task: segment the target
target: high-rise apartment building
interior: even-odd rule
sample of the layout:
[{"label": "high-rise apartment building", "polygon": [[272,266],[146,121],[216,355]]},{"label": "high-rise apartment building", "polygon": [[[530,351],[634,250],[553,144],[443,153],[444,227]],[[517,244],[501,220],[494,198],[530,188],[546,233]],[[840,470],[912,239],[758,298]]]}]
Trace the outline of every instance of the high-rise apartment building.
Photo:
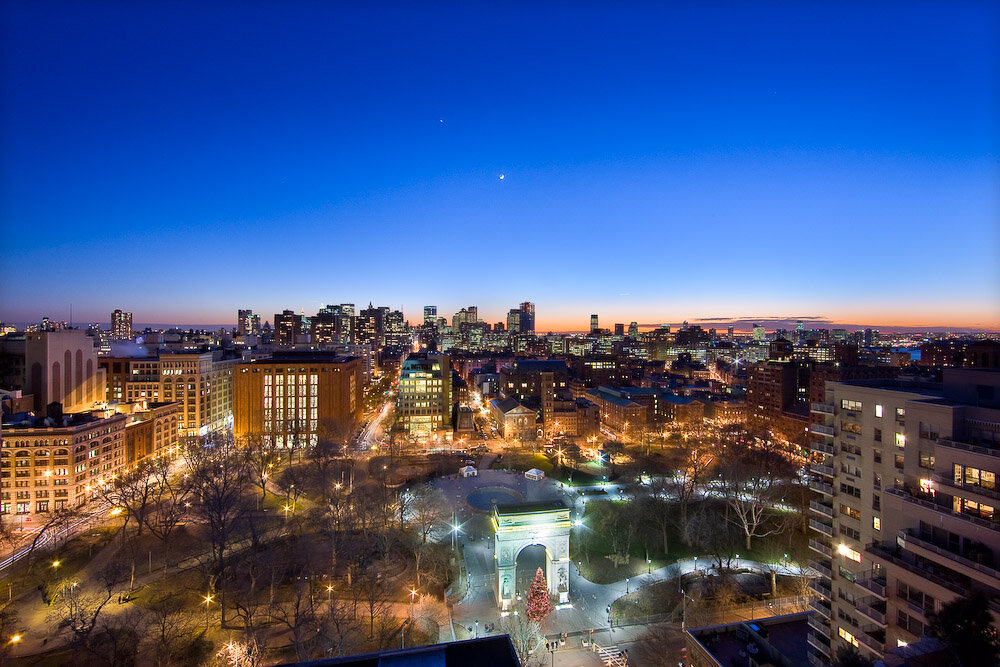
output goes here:
[{"label": "high-rise apartment building", "polygon": [[535,323],[535,304],[531,302],[523,302],[520,304],[519,333],[534,335],[536,330]]},{"label": "high-rise apartment building", "polygon": [[397,310],[388,312],[385,317],[385,345],[391,347],[408,347],[412,345],[412,338],[402,312]]},{"label": "high-rise apartment building", "polygon": [[237,364],[235,368],[234,411],[234,436],[241,437],[253,434],[274,439],[278,447],[303,447],[314,444],[319,437],[325,436],[340,440],[346,439],[361,422],[363,411],[363,394],[362,361],[359,357],[339,355],[333,352],[303,352],[281,351],[268,358]]},{"label": "high-rise apartment building", "polygon": [[766,335],[765,330],[763,326],[755,323],[752,328],[752,340],[755,342],[762,342],[766,340]]},{"label": "high-rise apartment building", "polygon": [[638,338],[639,336],[638,324],[634,320],[629,324],[628,331],[628,336],[631,338]]},{"label": "high-rise apartment building", "polygon": [[291,346],[302,340],[303,334],[302,315],[298,314],[286,309],[282,313],[274,315],[274,344]]},{"label": "high-rise apartment building", "polygon": [[451,428],[453,404],[450,359],[448,355],[423,352],[410,354],[403,362],[400,375],[396,422],[408,435],[416,437],[425,437],[438,430]]},{"label": "high-rise apartment building", "polygon": [[237,327],[238,336],[259,335],[261,328],[259,315],[254,314],[252,310],[238,310]]},{"label": "high-rise apartment building", "polygon": [[826,383],[827,402],[812,404],[813,430],[821,439],[811,447],[824,460],[812,466],[811,488],[822,495],[810,504],[813,535],[809,545],[817,555],[811,566],[823,576],[811,585],[822,598],[814,604],[809,641],[812,664],[829,664],[839,647],[856,646],[867,659],[879,660],[886,651],[921,639],[933,613],[946,603],[975,589],[985,592],[995,624],[1000,618],[1000,493],[996,482],[1000,472],[1000,371],[945,369],[943,384],[879,380]]},{"label": "high-rise apartment building", "polygon": [[616,323],[614,326],[614,335],[620,337],[624,336],[625,332],[625,327],[624,323]]},{"label": "high-rise apartment building", "polygon": [[375,308],[370,303],[368,308],[361,311],[355,319],[355,344],[368,345],[375,353],[384,346],[385,330],[385,314],[387,309],[383,307]]},{"label": "high-rise apartment building", "polygon": [[590,319],[590,333],[597,333],[599,330],[599,321],[598,314],[591,314]]},{"label": "high-rise apartment building", "polygon": [[507,316],[506,326],[507,330],[512,334],[520,333],[521,327],[521,311],[518,309],[510,309]]},{"label": "high-rise apartment building", "polygon": [[112,312],[111,319],[112,340],[132,340],[132,313],[117,309]]},{"label": "high-rise apartment building", "polygon": [[423,310],[423,322],[425,326],[435,326],[437,319],[437,306],[425,306]]}]

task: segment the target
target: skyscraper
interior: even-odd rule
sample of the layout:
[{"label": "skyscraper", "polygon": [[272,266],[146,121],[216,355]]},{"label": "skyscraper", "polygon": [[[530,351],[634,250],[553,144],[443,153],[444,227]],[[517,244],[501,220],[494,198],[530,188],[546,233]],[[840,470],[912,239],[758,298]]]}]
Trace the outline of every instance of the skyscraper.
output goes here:
[{"label": "skyscraper", "polygon": [[254,315],[252,310],[248,309],[245,310],[241,309],[238,312],[237,328],[239,336],[256,335],[260,333],[260,315]]},{"label": "skyscraper", "polygon": [[303,334],[302,325],[302,316],[290,310],[284,310],[283,312],[274,316],[275,326],[275,335],[274,342],[279,345],[294,345]]},{"label": "skyscraper", "polygon": [[628,336],[632,338],[637,338],[639,334],[637,322],[633,321],[629,324],[628,331]]},{"label": "skyscraper", "polygon": [[535,305],[531,302],[522,302],[520,305],[520,333],[531,334],[535,334]]},{"label": "skyscraper", "polygon": [[521,313],[520,309],[512,309],[508,311],[507,320],[507,330],[512,334],[516,334],[520,332]]},{"label": "skyscraper", "polygon": [[113,311],[111,319],[112,340],[130,340],[132,337],[132,313],[117,309]]},{"label": "skyscraper", "polygon": [[624,336],[625,329],[625,325],[622,323],[616,323],[614,326],[614,332],[615,336]]},{"label": "skyscraper", "polygon": [[424,325],[433,326],[436,324],[437,314],[437,306],[424,306],[424,317],[423,319]]},{"label": "skyscraper", "polygon": [[756,342],[764,341],[766,338],[765,330],[763,326],[755,323],[752,330],[752,340]]},{"label": "skyscraper", "polygon": [[590,318],[590,329],[591,333],[595,333],[599,330],[598,314],[592,314]]}]

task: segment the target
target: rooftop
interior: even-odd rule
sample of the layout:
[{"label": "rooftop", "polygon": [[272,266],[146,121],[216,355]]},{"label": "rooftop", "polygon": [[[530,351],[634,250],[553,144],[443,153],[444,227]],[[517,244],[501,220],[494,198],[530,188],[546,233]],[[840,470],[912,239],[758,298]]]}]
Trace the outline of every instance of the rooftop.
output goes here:
[{"label": "rooftop", "polygon": [[304,667],[320,667],[349,665],[359,667],[443,667],[462,666],[475,664],[479,667],[521,667],[507,634],[488,637],[368,654],[294,663],[288,664]]},{"label": "rooftop", "polygon": [[505,504],[501,506],[496,506],[496,513],[499,515],[507,515],[537,513],[564,510],[568,509],[565,503],[561,500],[551,500],[513,504]]},{"label": "rooftop", "polygon": [[[808,632],[808,617],[812,612],[801,612],[793,614],[747,622],[739,622],[691,629],[688,634],[721,665],[771,664],[780,667],[809,667],[807,638]],[[750,663],[751,656],[755,663]]]},{"label": "rooftop", "polygon": [[334,352],[312,351],[276,351],[270,357],[255,359],[246,363],[265,365],[280,363],[346,363],[360,357],[345,355]]}]

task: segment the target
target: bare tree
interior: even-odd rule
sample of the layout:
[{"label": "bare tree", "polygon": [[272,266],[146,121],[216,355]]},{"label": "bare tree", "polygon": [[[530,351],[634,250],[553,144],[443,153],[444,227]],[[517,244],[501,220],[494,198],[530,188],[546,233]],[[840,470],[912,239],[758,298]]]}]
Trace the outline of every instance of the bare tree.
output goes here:
[{"label": "bare tree", "polygon": [[307,578],[294,581],[289,596],[283,601],[273,606],[272,615],[279,625],[288,630],[298,661],[305,661],[311,657],[310,648],[316,639],[317,619],[318,610],[311,579]]},{"label": "bare tree", "polygon": [[184,601],[179,596],[167,593],[151,601],[148,606],[149,612],[147,630],[142,641],[143,653],[148,659],[159,667],[189,664],[192,645],[196,642],[197,626],[193,616],[186,611]]},{"label": "bare tree", "polygon": [[634,645],[635,657],[644,665],[649,665],[653,667],[675,667],[678,661],[676,657],[684,645],[684,638],[678,625],[671,623],[658,623],[647,626]]},{"label": "bare tree", "polygon": [[254,484],[261,489],[261,501],[266,500],[268,480],[274,475],[274,467],[277,461],[277,446],[274,438],[258,433],[251,433],[244,437],[240,443],[251,478]]},{"label": "bare tree", "polygon": [[534,658],[534,653],[544,642],[544,638],[539,631],[539,624],[523,614],[510,614],[500,619],[499,623],[500,631],[509,635],[516,654],[521,665],[528,666]]},{"label": "bare tree", "polygon": [[788,463],[779,453],[763,449],[739,449],[732,447],[727,455],[727,462],[721,466],[719,475],[720,489],[727,504],[727,518],[742,531],[745,539],[745,549],[750,550],[752,537],[761,538],[780,533],[786,528],[786,522],[780,518],[774,508],[781,498],[780,491],[786,481],[790,476]]},{"label": "bare tree", "polygon": [[155,483],[152,488],[153,496],[152,503],[156,510],[146,518],[147,529],[162,541],[167,541],[175,527],[183,520],[187,512],[191,478],[190,474],[171,475],[170,462],[164,459],[160,459],[153,462],[150,467],[150,473],[155,479]]},{"label": "bare tree", "polygon": [[389,606],[389,594],[386,584],[381,577],[372,571],[381,568],[371,568],[360,576],[355,585],[358,586],[368,611],[370,626],[369,638],[374,638],[375,619],[382,614]]},{"label": "bare tree", "polygon": [[341,656],[353,653],[359,644],[358,634],[360,630],[356,616],[351,610],[351,605],[349,601],[335,597],[331,597],[328,601],[321,605],[317,620],[321,635],[319,640],[323,648],[324,654],[332,656]]},{"label": "bare tree", "polygon": [[[220,439],[188,452],[193,495],[195,499],[193,513],[207,526],[210,546],[208,566],[209,589],[214,590],[215,584],[223,578],[226,561],[226,553],[235,537],[237,529],[251,507],[247,497],[249,474],[240,454],[231,440]],[[225,597],[223,588],[220,604],[223,624],[225,619]]]},{"label": "bare tree", "polygon": [[689,545],[691,543],[688,532],[688,509],[698,496],[704,483],[707,470],[714,463],[714,457],[708,449],[697,443],[676,449],[670,465],[674,473],[654,482],[654,493],[661,497],[670,497],[676,500],[678,508],[676,523],[683,540]]},{"label": "bare tree", "polygon": [[423,485],[412,491],[413,499],[410,505],[410,523],[415,529],[422,543],[426,543],[428,538],[435,528],[444,525],[450,516],[447,502],[440,490]]},{"label": "bare tree", "polygon": [[52,619],[60,629],[69,629],[76,641],[83,645],[97,626],[98,620],[106,606],[122,587],[127,576],[127,569],[121,561],[113,560],[99,571],[97,578],[101,587],[89,586],[85,587],[75,582],[64,582],[61,587],[61,593],[56,599],[54,614]]}]

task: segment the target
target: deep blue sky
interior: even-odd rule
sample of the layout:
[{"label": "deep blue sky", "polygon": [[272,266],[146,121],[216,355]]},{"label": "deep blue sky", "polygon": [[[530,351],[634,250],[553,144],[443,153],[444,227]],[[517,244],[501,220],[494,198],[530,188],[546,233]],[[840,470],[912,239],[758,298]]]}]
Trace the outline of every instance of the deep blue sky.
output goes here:
[{"label": "deep blue sky", "polygon": [[352,4],[316,2],[315,3],[6,2],[1,6],[0,205],[2,268],[0,320],[66,319],[106,321],[115,306],[134,311],[137,322],[233,322],[239,306],[270,316],[284,307],[313,312],[322,302],[401,305],[412,320],[427,303],[446,315],[472,303],[492,322],[525,298],[537,303],[539,328],[585,328],[592,311],[605,323],[711,317],[816,316],[842,322],[1000,327],[1000,7],[997,3],[609,3]]}]

